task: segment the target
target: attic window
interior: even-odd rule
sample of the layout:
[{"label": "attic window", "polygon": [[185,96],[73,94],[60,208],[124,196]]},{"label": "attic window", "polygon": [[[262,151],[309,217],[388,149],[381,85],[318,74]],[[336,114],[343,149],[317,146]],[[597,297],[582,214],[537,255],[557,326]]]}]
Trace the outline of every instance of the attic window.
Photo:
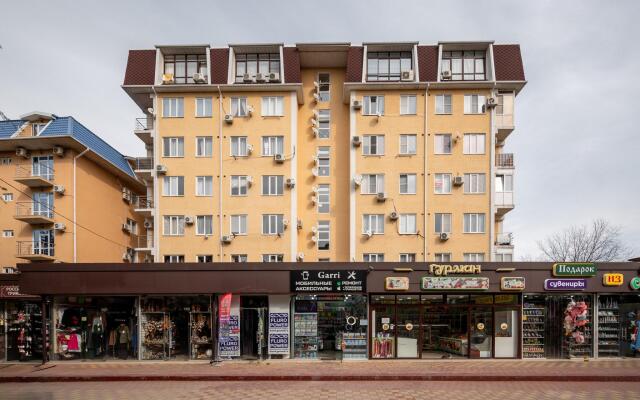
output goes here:
[{"label": "attic window", "polygon": [[32,129],[32,136],[38,136],[44,129],[46,125],[46,123],[34,123],[31,125]]}]

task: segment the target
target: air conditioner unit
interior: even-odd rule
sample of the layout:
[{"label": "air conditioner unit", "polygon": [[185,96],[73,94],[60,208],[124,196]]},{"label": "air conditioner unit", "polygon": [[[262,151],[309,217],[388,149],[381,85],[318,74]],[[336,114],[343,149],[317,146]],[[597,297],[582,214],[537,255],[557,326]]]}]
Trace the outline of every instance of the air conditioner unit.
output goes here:
[{"label": "air conditioner unit", "polygon": [[317,226],[313,226],[311,229],[312,233],[315,235],[317,232]]},{"label": "air conditioner unit", "polygon": [[245,73],[243,76],[243,82],[248,83],[250,83],[254,81],[254,76],[248,73]]},{"label": "air conditioner unit", "polygon": [[54,229],[58,231],[65,231],[66,227],[64,223],[58,222],[60,223],[54,223]]},{"label": "air conditioner unit", "polygon": [[358,147],[362,144],[360,136],[353,136],[352,139],[352,143],[354,147]]},{"label": "air conditioner unit", "polygon": [[382,192],[378,192],[376,196],[376,200],[379,202],[383,202],[386,201],[387,198],[386,193]]},{"label": "air conditioner unit", "polygon": [[446,232],[443,232],[439,234],[439,238],[441,241],[445,241],[449,239],[450,235],[450,234]]},{"label": "air conditioner unit", "polygon": [[246,179],[248,186],[251,186],[253,182],[253,177],[249,175],[250,176],[246,176]]},{"label": "air conditioner unit", "polygon": [[62,185],[54,185],[53,188],[54,193],[60,194],[64,194],[65,190],[65,187]]},{"label": "air conditioner unit", "polygon": [[25,148],[19,147],[17,148],[16,149],[16,156],[25,157],[23,158],[27,158],[29,157],[29,153]]},{"label": "air conditioner unit", "polygon": [[311,237],[311,241],[315,243],[317,243],[318,240],[317,235],[316,237],[315,235]]},{"label": "air conditioner unit", "polygon": [[313,126],[312,129],[312,131],[315,137],[318,137],[320,132],[319,133],[319,129],[317,127]]},{"label": "air conditioner unit", "polygon": [[296,182],[294,178],[287,178],[286,183],[286,185],[290,188],[296,187],[295,186]]},{"label": "air conditioner unit", "polygon": [[495,98],[491,97],[488,97],[486,101],[486,105],[488,108],[492,108],[496,106],[497,106],[497,102]]},{"label": "air conditioner unit", "polygon": [[448,80],[446,79],[451,79],[451,71],[447,70],[445,70],[441,72],[441,75],[442,79]]},{"label": "air conditioner unit", "polygon": [[233,235],[223,235],[221,238],[221,242],[225,244],[227,244],[231,243],[233,239]]},{"label": "air conditioner unit", "polygon": [[364,236],[367,238],[371,238],[373,236],[373,232],[370,230],[366,231],[363,235]]},{"label": "air conditioner unit", "polygon": [[311,188],[313,193],[316,194],[318,193],[319,189],[317,186],[312,186],[312,188]]},{"label": "air conditioner unit", "polygon": [[319,171],[317,167],[315,167],[311,169],[311,172],[314,177],[318,177],[319,175]]},{"label": "air conditioner unit", "polygon": [[354,183],[356,186],[360,186],[362,183],[363,178],[362,175],[355,175],[353,179]]},{"label": "air conditioner unit", "polygon": [[247,116],[249,116],[250,117],[254,111],[254,107],[250,105],[248,105],[247,108]]},{"label": "air conditioner unit", "polygon": [[412,70],[401,71],[401,81],[413,81],[414,79],[414,71]]},{"label": "air conditioner unit", "polygon": [[460,186],[464,184],[464,178],[461,176],[455,176],[453,179],[453,185],[456,186]]},{"label": "air conditioner unit", "polygon": [[229,114],[225,114],[224,117],[224,121],[228,124],[232,124],[234,119],[233,115]]},{"label": "air conditioner unit", "polygon": [[310,117],[310,122],[312,126],[313,127],[317,127],[319,126],[318,121],[317,119],[312,117],[311,119]]},{"label": "air conditioner unit", "polygon": [[395,211],[394,211],[390,213],[389,218],[392,220],[397,220],[399,218],[399,214]]},{"label": "air conditioner unit", "polygon": [[285,229],[287,228],[289,223],[288,219],[284,218],[283,218],[282,222],[283,224],[283,228]]},{"label": "air conditioner unit", "polygon": [[297,224],[296,226],[298,230],[302,229],[303,227],[303,223],[301,219],[299,219],[297,220]]},{"label": "air conditioner unit", "polygon": [[253,146],[251,144],[247,144],[246,147],[247,153],[250,154],[251,154],[253,150]]},{"label": "air conditioner unit", "polygon": [[313,97],[313,98],[315,102],[319,102],[320,100],[320,96],[318,95],[319,94],[314,92]]},{"label": "air conditioner unit", "polygon": [[262,73],[257,73],[255,76],[255,80],[258,82],[265,82],[267,78],[266,74]]},{"label": "air conditioner unit", "polygon": [[127,223],[123,223],[122,226],[122,230],[128,233],[132,232],[131,231],[131,226]]},{"label": "air conditioner unit", "polygon": [[195,83],[207,83],[207,80],[203,73],[194,73],[192,77]]},{"label": "air conditioner unit", "polygon": [[316,165],[317,165],[319,160],[318,155],[314,155],[312,156],[312,160],[315,166]]},{"label": "air conditioner unit", "polygon": [[272,73],[267,74],[267,79],[271,82],[278,82],[280,81],[280,77],[279,73],[275,72],[270,72]]},{"label": "air conditioner unit", "polygon": [[304,259],[304,253],[300,252],[299,252],[296,257],[298,261],[303,261]]},{"label": "air conditioner unit", "polygon": [[132,261],[132,257],[130,253],[128,252],[124,252],[122,256],[123,261],[127,261],[130,262]]},{"label": "air conditioner unit", "polygon": [[360,110],[362,107],[362,102],[359,100],[354,100],[352,103],[352,105],[353,109],[358,110]]},{"label": "air conditioner unit", "polygon": [[185,216],[184,220],[186,224],[189,224],[190,225],[194,223],[194,218],[190,216]]},{"label": "air conditioner unit", "polygon": [[318,203],[317,202],[317,196],[312,196],[311,198],[311,202],[314,204]]},{"label": "air conditioner unit", "polygon": [[156,170],[157,174],[166,174],[167,172],[167,167],[165,165],[161,165],[161,164],[156,166]]},{"label": "air conditioner unit", "polygon": [[64,148],[61,146],[54,146],[53,149],[53,154],[61,157],[64,156]]},{"label": "air conditioner unit", "polygon": [[163,74],[162,77],[162,84],[172,84],[175,82],[173,74]]},{"label": "air conditioner unit", "polygon": [[144,228],[147,229],[152,229],[153,227],[153,222],[150,220],[145,220],[144,223]]},{"label": "air conditioner unit", "polygon": [[275,155],[274,153],[274,161],[277,163],[283,163],[285,161],[285,157],[284,155],[280,153],[276,153]]}]

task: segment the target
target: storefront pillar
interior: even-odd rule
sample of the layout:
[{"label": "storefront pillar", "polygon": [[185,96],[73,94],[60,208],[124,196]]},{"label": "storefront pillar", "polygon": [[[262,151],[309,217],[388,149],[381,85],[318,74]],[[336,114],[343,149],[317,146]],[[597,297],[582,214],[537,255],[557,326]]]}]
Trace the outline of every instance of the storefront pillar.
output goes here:
[{"label": "storefront pillar", "polygon": [[47,312],[47,306],[49,302],[48,298],[45,295],[42,299],[41,308],[42,306],[42,328],[41,326],[42,332],[41,336],[42,342],[42,365],[46,364],[48,356],[48,352],[47,349],[49,326],[47,322],[48,317]]}]

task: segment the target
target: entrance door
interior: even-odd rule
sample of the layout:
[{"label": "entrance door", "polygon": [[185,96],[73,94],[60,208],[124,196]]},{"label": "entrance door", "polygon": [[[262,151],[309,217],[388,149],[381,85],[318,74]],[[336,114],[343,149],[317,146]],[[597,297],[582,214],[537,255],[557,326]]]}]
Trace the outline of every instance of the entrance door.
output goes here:
[{"label": "entrance door", "polygon": [[33,254],[39,254],[51,256],[54,256],[54,234],[52,230],[33,230]]},{"label": "entrance door", "polygon": [[258,359],[258,347],[257,336],[259,321],[258,309],[249,308],[243,308],[240,310],[241,326],[241,335],[240,339],[241,347],[241,357],[247,359]]},{"label": "entrance door", "polygon": [[396,325],[397,341],[397,358],[419,358],[420,338],[420,305],[397,305]]},{"label": "entrance door", "polygon": [[470,328],[471,332],[470,339],[470,358],[491,358],[493,353],[493,316],[492,307],[472,307],[470,311],[471,321]]}]

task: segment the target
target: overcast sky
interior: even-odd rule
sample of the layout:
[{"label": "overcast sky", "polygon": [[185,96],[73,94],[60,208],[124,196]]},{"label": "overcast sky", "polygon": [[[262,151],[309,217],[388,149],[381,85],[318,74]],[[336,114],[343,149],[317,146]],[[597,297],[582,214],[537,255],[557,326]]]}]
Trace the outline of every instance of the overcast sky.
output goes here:
[{"label": "overcast sky", "polygon": [[536,241],[561,228],[602,217],[623,228],[626,243],[640,256],[640,132],[637,121],[640,114],[640,23],[640,1],[438,1],[290,1],[185,1],[19,1],[5,2],[0,8],[0,109],[12,119],[32,109],[74,116],[125,154],[142,155],[145,148],[132,132],[134,119],[141,113],[121,88],[129,49],[153,48],[154,44],[214,44],[270,42],[309,42],[418,41],[431,44],[441,40],[493,40],[497,43],[520,43],[528,83],[516,101],[516,129],[508,139],[505,151],[515,153],[517,207],[507,215],[506,230],[515,232],[517,258],[538,253]]}]

